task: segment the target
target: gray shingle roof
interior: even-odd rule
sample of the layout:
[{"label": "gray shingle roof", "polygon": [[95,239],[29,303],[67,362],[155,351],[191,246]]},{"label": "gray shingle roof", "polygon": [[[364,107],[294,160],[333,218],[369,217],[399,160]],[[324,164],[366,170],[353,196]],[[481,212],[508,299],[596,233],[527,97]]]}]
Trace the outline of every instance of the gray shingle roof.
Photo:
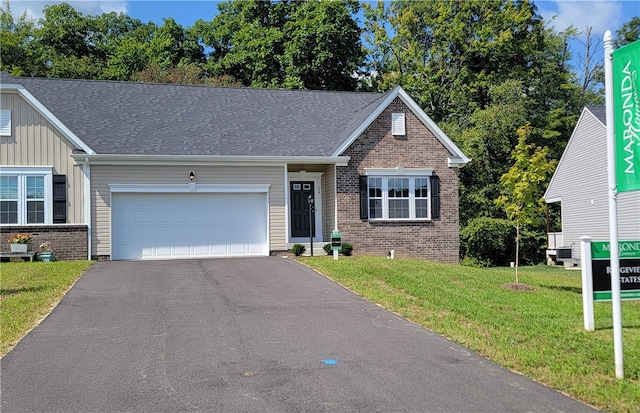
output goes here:
[{"label": "gray shingle roof", "polygon": [[329,156],[384,99],[385,94],[369,93],[233,88],[126,82],[32,78],[12,78],[3,72],[0,83],[20,83],[65,125],[98,154],[191,155],[290,156]]},{"label": "gray shingle roof", "polygon": [[586,109],[590,111],[593,115],[605,125],[606,125],[606,107],[603,105],[590,105],[585,107],[587,108]]}]

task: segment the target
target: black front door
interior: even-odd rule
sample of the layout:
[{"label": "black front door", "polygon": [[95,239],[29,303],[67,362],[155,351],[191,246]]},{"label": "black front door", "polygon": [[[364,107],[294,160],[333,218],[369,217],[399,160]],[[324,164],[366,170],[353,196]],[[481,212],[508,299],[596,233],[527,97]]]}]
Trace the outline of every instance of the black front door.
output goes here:
[{"label": "black front door", "polygon": [[[310,237],[310,219],[308,197],[314,195],[314,181],[296,181],[290,183],[291,205],[291,236],[295,238]],[[315,236],[315,227],[314,232],[313,236]]]}]

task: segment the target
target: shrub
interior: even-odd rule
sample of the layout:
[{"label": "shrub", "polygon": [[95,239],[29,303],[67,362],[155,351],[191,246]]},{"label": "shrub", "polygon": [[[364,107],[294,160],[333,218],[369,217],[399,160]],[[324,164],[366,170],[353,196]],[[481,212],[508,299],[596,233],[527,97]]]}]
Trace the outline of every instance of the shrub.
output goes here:
[{"label": "shrub", "polygon": [[[468,266],[507,266],[511,262],[515,261],[515,241],[516,231],[512,222],[504,219],[483,217],[473,219],[460,231],[462,264]],[[520,232],[519,265],[532,265],[544,262],[546,241],[545,234],[530,228],[523,227]]]},{"label": "shrub", "polygon": [[347,256],[351,256],[352,254],[353,247],[352,244],[343,242],[342,245],[342,249],[341,251],[343,255]]},{"label": "shrub", "polygon": [[323,245],[323,248],[327,255],[331,255],[333,254],[333,250],[331,245],[330,243]]},{"label": "shrub", "polygon": [[485,217],[472,219],[467,226],[462,229],[460,234],[461,238],[461,251],[465,262],[477,265],[502,266],[507,265],[514,260],[515,255],[515,228],[509,220]]},{"label": "shrub", "polygon": [[306,248],[304,245],[297,243],[295,244],[294,244],[292,248],[292,252],[297,256],[299,256],[303,254],[305,252]]}]

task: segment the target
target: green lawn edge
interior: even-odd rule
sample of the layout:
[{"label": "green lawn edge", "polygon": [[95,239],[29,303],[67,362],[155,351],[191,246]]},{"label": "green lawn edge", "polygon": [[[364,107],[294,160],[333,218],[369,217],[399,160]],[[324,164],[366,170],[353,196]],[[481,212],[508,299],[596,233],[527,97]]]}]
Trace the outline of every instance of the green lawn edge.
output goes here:
[{"label": "green lawn edge", "polygon": [[391,260],[375,257],[342,257],[338,260],[323,257],[299,257],[295,259],[355,293],[426,328],[462,345],[503,366],[604,411],[627,413],[640,411],[640,301],[622,301],[625,379],[615,379],[611,303],[595,303],[595,332],[584,331],[580,271],[569,271],[558,267],[540,266],[519,268],[520,283],[532,287],[531,291],[515,291],[504,287],[515,282],[514,268],[476,268],[406,259]]},{"label": "green lawn edge", "polygon": [[75,283],[93,263],[92,261],[58,261],[54,262],[6,262],[0,263],[0,357],[4,357],[35,327],[53,310]]}]

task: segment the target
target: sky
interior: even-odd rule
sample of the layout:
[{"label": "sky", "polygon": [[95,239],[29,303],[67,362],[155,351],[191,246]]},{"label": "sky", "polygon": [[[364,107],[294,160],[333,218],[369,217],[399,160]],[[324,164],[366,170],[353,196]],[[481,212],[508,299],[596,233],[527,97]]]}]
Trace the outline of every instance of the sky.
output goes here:
[{"label": "sky", "polygon": [[[558,0],[538,1],[534,0],[540,14],[555,27],[557,31],[561,31],[571,25],[580,31],[584,31],[586,27],[592,27],[594,39],[601,41],[606,30],[611,30],[613,34],[626,22],[634,16],[640,16],[640,0]],[[66,1],[85,15],[94,15],[112,11],[122,12],[145,23],[151,21],[160,25],[164,17],[171,17],[185,28],[191,26],[197,19],[212,20],[216,13],[219,1],[205,0],[178,1],[174,0],[120,0],[100,1],[96,0],[74,1]],[[25,10],[30,17],[37,19],[43,17],[43,9],[45,5],[59,3],[63,1],[44,1],[10,0],[11,10],[14,16],[20,16]],[[575,42],[572,47],[576,49],[581,49],[580,42]],[[579,54],[581,50],[573,50],[574,55]]]}]

